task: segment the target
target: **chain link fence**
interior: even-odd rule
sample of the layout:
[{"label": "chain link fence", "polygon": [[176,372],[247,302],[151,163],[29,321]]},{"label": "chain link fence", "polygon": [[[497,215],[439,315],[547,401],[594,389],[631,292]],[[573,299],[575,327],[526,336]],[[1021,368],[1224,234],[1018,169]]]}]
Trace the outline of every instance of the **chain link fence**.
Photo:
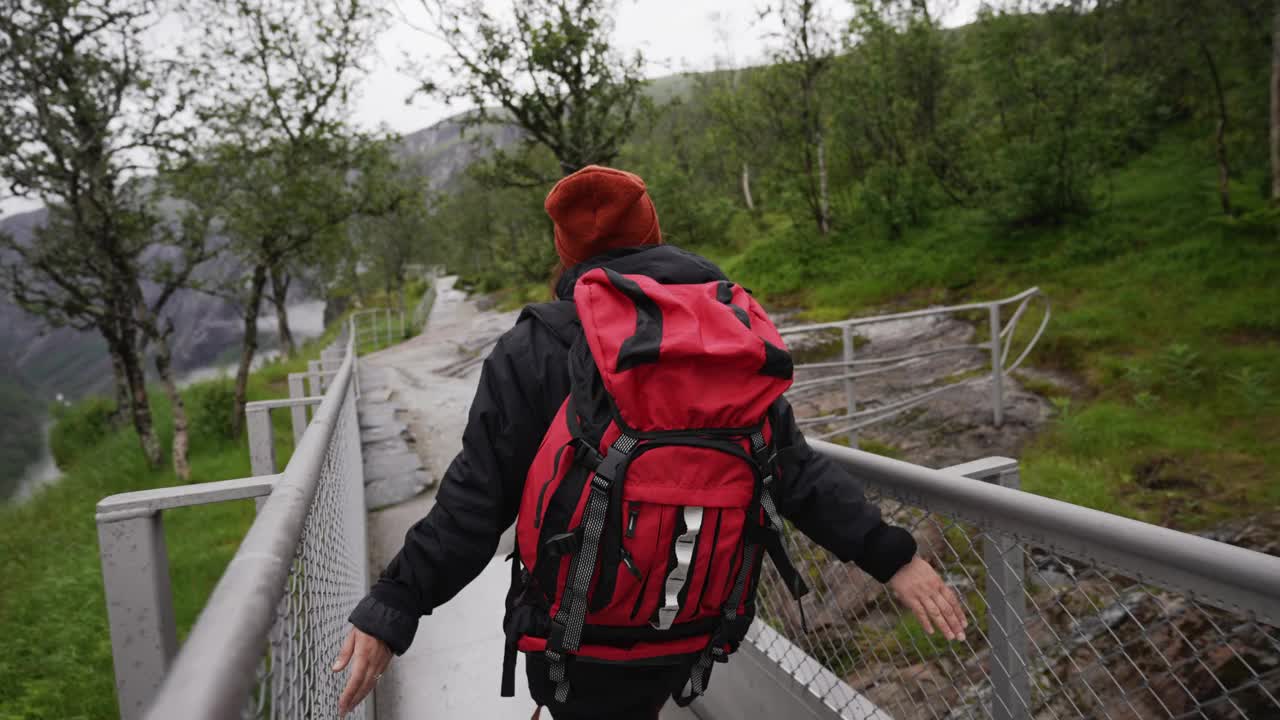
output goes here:
[{"label": "chain link fence", "polygon": [[[1210,590],[1193,594],[1155,579],[1168,573],[1140,564],[1118,568],[1101,549],[1067,552],[1040,543],[1040,533],[1013,531],[996,520],[978,524],[936,504],[925,494],[873,483],[868,492],[890,522],[911,529],[920,549],[961,599],[969,624],[965,640],[951,642],[925,633],[913,615],[888,590],[850,564],[843,564],[795,530],[786,531],[788,549],[814,591],[803,601],[809,631],[804,631],[796,605],[771,568],[763,575],[753,642],[841,717],[862,719],[959,718],[1255,718],[1280,718],[1280,629],[1258,618],[1257,608],[1239,606],[1225,593],[1212,599],[1216,567],[1201,567],[1202,577],[1186,583]],[[1256,572],[1277,579],[1280,560],[1259,554]],[[1280,595],[1260,600],[1271,624],[1280,613]],[[1016,469],[1002,477],[1016,484]],[[1171,542],[1166,549],[1172,556],[1181,550]]]},{"label": "chain link fence", "polygon": [[[185,718],[334,718],[346,675],[329,671],[346,631],[346,616],[368,589],[363,469],[357,403],[357,365],[353,333],[347,332],[313,369],[313,390],[324,394],[250,403],[247,410],[254,477],[151,490],[108,497],[99,503],[97,517],[120,707],[123,720]],[[259,513],[183,645],[178,652],[161,518],[165,509],[256,497]],[[295,414],[296,449],[282,472],[276,472],[271,412],[286,409]],[[299,428],[295,411],[316,405],[311,420]],[[372,717],[368,702],[348,717]]]},{"label": "chain link fence", "polygon": [[[255,688],[243,717],[264,719],[329,717],[334,714],[347,676],[329,670],[347,630],[346,616],[367,591],[364,504],[359,433],[354,388],[348,387],[321,469],[316,495],[307,514],[283,595],[278,604]],[[348,717],[364,720],[370,703],[362,703]]]}]

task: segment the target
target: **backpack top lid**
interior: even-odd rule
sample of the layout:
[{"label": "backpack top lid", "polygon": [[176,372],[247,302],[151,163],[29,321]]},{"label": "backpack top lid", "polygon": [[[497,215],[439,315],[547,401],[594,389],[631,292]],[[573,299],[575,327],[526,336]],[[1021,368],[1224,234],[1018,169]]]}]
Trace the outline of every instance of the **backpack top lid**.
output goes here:
[{"label": "backpack top lid", "polygon": [[792,384],[793,366],[779,333],[757,302],[741,287],[727,281],[692,284],[662,284],[644,275],[622,275],[606,268],[596,268],[581,276],[574,289],[575,304],[596,366],[625,426],[640,432],[713,428],[752,428],[760,425],[769,407]]}]

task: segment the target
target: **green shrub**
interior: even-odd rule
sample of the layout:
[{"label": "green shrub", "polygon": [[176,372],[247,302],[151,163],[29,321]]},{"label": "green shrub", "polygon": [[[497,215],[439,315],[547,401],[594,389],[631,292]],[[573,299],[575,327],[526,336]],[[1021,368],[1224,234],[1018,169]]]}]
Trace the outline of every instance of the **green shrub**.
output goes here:
[{"label": "green shrub", "polygon": [[61,467],[67,467],[77,459],[85,450],[92,448],[115,429],[115,404],[109,399],[98,397],[93,397],[69,407],[60,407],[55,410],[56,423],[51,433],[50,442],[51,451],[56,463]]},{"label": "green shrub", "polygon": [[184,393],[189,417],[191,435],[198,442],[207,442],[219,444],[233,438],[234,414],[234,385],[229,378],[194,385]]}]

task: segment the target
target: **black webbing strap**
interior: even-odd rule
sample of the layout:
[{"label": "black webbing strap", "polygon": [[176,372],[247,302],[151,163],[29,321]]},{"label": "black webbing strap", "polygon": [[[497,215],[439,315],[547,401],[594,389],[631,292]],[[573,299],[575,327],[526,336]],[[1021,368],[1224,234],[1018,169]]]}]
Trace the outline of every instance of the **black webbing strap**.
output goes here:
[{"label": "black webbing strap", "polygon": [[803,623],[807,632],[807,623],[803,621],[803,606],[800,601],[809,592],[809,588],[795,567],[786,550],[783,540],[784,525],[772,496],[772,487],[774,480],[774,462],[772,457],[764,459],[769,449],[761,432],[756,432],[751,438],[754,453],[761,464],[762,484],[759,500],[770,526],[765,537],[765,546],[781,578],[800,608]]},{"label": "black webbing strap", "polygon": [[568,698],[567,664],[571,655],[579,649],[587,611],[589,586],[595,569],[602,531],[606,520],[612,484],[620,479],[615,476],[637,444],[636,439],[622,434],[613,444],[602,462],[596,467],[589,480],[590,492],[582,520],[583,534],[580,548],[571,561],[568,578],[559,609],[552,621],[545,656],[549,663],[551,681],[556,685],[555,696],[557,702],[566,702]]},{"label": "black webbing strap", "polygon": [[[673,699],[679,707],[686,707],[695,699],[705,693],[709,683],[713,663],[727,659],[723,645],[730,641],[727,633],[738,624],[738,610],[748,585],[749,576],[759,560],[761,545],[754,543],[749,543],[744,547],[743,558],[730,595],[722,609],[721,625],[719,630],[713,635],[707,646],[695,662],[691,670],[688,694],[677,693],[673,694]],[[742,639],[733,638],[734,644]]]},{"label": "black webbing strap", "polygon": [[517,657],[517,646],[515,641],[507,639],[504,649],[504,654],[502,670],[500,696],[503,697],[514,697],[515,693],[515,668]]},{"label": "black webbing strap", "polygon": [[[500,697],[514,697],[515,691],[515,668],[517,656],[517,645],[519,634],[510,632],[509,628],[503,628],[508,630],[504,648],[500,693]],[[512,563],[511,570],[511,583],[506,604],[507,608],[507,620],[510,620],[513,607],[518,604],[523,596],[527,577],[521,572],[522,565],[517,546],[506,559]]]}]

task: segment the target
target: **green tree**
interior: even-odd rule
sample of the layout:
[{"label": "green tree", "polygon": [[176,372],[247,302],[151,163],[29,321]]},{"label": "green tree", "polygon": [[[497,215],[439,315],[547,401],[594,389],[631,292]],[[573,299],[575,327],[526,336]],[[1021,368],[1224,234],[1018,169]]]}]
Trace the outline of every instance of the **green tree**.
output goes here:
[{"label": "green tree", "polygon": [[[524,131],[524,146],[542,146],[553,155],[563,176],[588,165],[612,163],[650,102],[642,95],[643,58],[638,52],[629,59],[621,57],[610,44],[615,4],[610,0],[531,0],[511,3],[511,21],[490,13],[484,0],[422,0],[438,33],[451,48],[441,70],[422,80],[420,90],[448,101],[467,100],[478,109],[464,118],[466,125],[475,126],[491,122],[512,122]],[[540,165],[529,162],[538,155],[526,152],[497,154],[497,167],[504,182],[532,186],[544,186],[550,178]]]},{"label": "green tree", "polygon": [[429,262],[435,233],[430,208],[430,201],[425,181],[417,178],[404,178],[403,198],[391,211],[381,215],[356,217],[350,225],[350,242],[356,249],[354,256],[373,282],[381,287],[388,301],[395,297],[401,309],[405,309],[405,287],[410,266]]},{"label": "green tree", "polygon": [[922,0],[856,0],[846,39],[849,52],[841,58],[835,95],[840,100],[835,114],[838,139],[844,150],[851,179],[860,189],[861,207],[883,222],[892,236],[898,236],[908,226],[920,224],[931,207],[943,200],[965,204],[972,184],[958,160],[966,128],[953,120],[962,91],[951,69],[957,58],[936,18]]},{"label": "green tree", "polygon": [[774,35],[770,58],[773,64],[758,76],[758,88],[781,136],[797,137],[801,162],[803,195],[820,235],[828,235],[832,224],[827,150],[828,105],[824,101],[827,89],[825,85],[836,55],[836,44],[832,30],[833,22],[824,12],[818,0],[781,0],[764,11],[779,20],[782,30]]},{"label": "green tree", "polygon": [[172,325],[165,318],[164,308],[178,291],[189,284],[196,268],[210,256],[200,221],[190,217],[174,223],[163,218],[149,183],[139,179],[157,160],[185,144],[182,115],[186,94],[170,72],[174,66],[148,54],[141,36],[159,15],[151,2],[116,0],[4,0],[0,5],[0,127],[0,173],[15,194],[42,200],[49,208],[48,220],[30,244],[0,236],[0,282],[17,304],[52,326],[96,331],[105,339],[116,375],[118,401],[126,404],[149,464],[159,464],[160,451],[146,387],[145,348],[149,343],[156,348],[156,368],[173,403],[175,423],[174,466],[180,477],[187,475],[185,413],[175,389],[168,358]]},{"label": "green tree", "polygon": [[249,371],[258,348],[257,321],[269,282],[285,355],[293,350],[286,309],[292,262],[305,261],[316,244],[358,213],[373,213],[391,197],[387,140],[356,131],[347,124],[350,95],[384,16],[380,7],[363,0],[323,0],[298,4],[289,0],[208,0],[187,10],[200,29],[200,48],[191,72],[208,93],[198,112],[205,129],[205,149],[180,172],[185,198],[217,215],[232,250],[244,266],[233,285],[243,313],[244,339],[236,376],[236,430],[242,421]]},{"label": "green tree", "polygon": [[1093,210],[1102,202],[1097,181],[1127,153],[1126,143],[1150,102],[1149,84],[1142,78],[1117,73],[1103,43],[1080,30],[1091,19],[1071,1],[1046,5],[1042,14],[984,8],[974,31],[967,68],[974,93],[962,119],[973,128],[966,161],[974,168],[977,199],[999,220],[1012,224],[1055,223]]}]

